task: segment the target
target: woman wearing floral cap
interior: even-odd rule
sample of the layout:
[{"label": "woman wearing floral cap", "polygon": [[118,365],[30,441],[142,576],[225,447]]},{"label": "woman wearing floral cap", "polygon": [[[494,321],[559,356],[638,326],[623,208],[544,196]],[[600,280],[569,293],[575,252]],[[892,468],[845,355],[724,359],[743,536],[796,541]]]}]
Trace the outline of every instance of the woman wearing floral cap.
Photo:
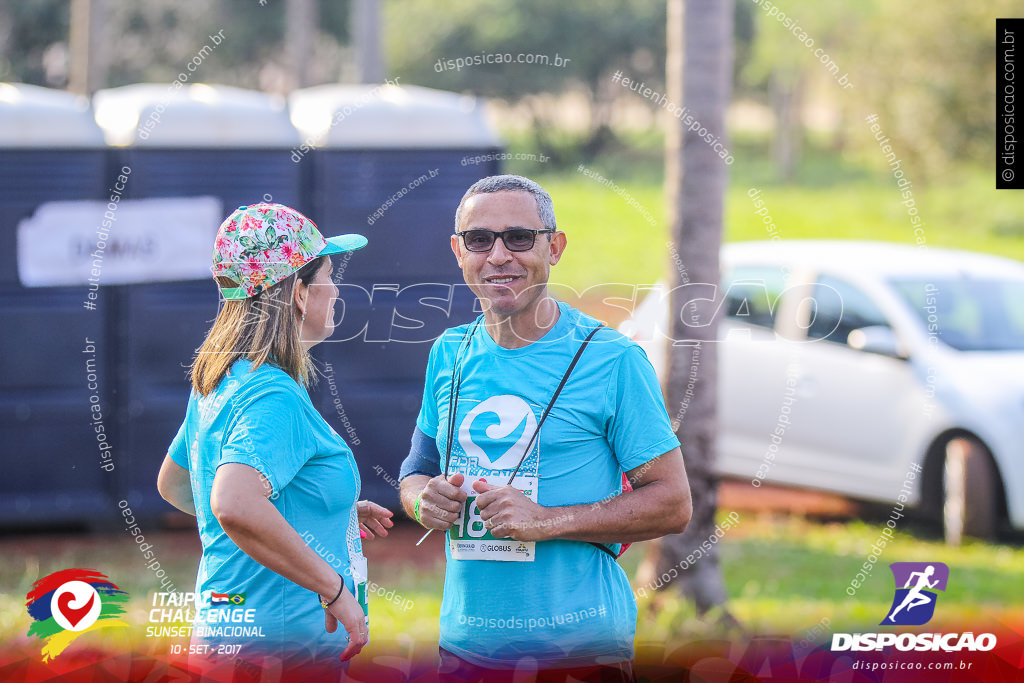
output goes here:
[{"label": "woman wearing floral cap", "polygon": [[368,501],[358,501],[360,479],[352,451],[314,408],[305,387],[315,371],[309,350],[333,332],[333,304],[338,292],[331,279],[331,255],[363,248],[367,239],[354,233],[325,239],[312,221],[293,209],[276,203],[238,207],[221,225],[216,238],[212,271],[225,301],[191,367],[192,389],[184,420],[166,455],[157,481],[160,494],[175,507],[196,516],[203,550],[196,583],[196,612],[189,654],[210,657],[201,665],[231,668],[244,662],[270,666],[270,655],[317,677],[341,675],[342,665],[367,643],[366,568],[359,535],[386,535],[392,512]]}]

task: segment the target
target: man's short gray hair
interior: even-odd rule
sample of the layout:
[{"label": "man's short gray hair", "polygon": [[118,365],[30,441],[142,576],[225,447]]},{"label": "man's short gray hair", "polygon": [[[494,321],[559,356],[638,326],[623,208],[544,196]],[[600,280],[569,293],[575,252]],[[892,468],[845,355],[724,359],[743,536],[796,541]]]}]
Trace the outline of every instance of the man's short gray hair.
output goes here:
[{"label": "man's short gray hair", "polygon": [[539,218],[546,229],[557,230],[556,220],[551,197],[538,183],[525,177],[511,174],[504,174],[484,178],[476,182],[466,191],[459,204],[455,218],[455,227],[457,231],[461,224],[465,204],[472,197],[476,195],[506,191],[522,191],[530,193],[536,201]]}]

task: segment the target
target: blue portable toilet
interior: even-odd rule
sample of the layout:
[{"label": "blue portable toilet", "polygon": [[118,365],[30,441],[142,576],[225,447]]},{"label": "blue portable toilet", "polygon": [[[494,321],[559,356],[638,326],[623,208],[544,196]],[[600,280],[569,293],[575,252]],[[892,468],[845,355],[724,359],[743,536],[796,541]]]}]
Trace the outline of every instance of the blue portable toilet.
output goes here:
[{"label": "blue portable toilet", "polygon": [[[121,494],[138,513],[162,511],[168,508],[155,492],[156,475],[168,446],[184,416],[189,390],[187,368],[215,317],[219,296],[209,272],[214,236],[219,222],[236,207],[269,200],[305,209],[301,166],[290,160],[290,152],[299,142],[298,133],[290,122],[285,101],[263,93],[224,86],[197,84],[184,86],[140,84],[99,91],[94,97],[95,117],[115,151],[116,165],[132,168],[126,196],[134,200],[209,201],[211,197],[219,203],[218,218],[211,224],[204,219],[207,243],[203,277],[185,281],[133,284],[117,288],[119,381],[124,466],[119,465]],[[182,224],[181,229],[194,229],[198,226]]]},{"label": "blue portable toilet", "polygon": [[337,263],[335,280],[341,291],[336,310],[340,322],[332,338],[314,348],[314,355],[332,369],[311,393],[323,415],[352,446],[361,468],[364,496],[393,506],[397,501],[397,474],[406,454],[420,404],[427,357],[432,342],[446,328],[473,319],[475,298],[466,288],[449,247],[456,208],[467,187],[480,178],[498,173],[501,144],[476,98],[426,88],[388,83],[380,85],[326,85],[295,91],[290,97],[291,116],[303,139],[293,158],[312,169],[312,214],[326,233],[360,232],[368,237],[368,247]]},{"label": "blue portable toilet", "polygon": [[90,302],[84,277],[97,237],[91,231],[48,230],[35,214],[46,203],[67,200],[103,200],[108,192],[107,155],[101,131],[95,123],[88,100],[64,92],[22,84],[0,83],[0,199],[5,209],[0,215],[0,420],[0,436],[6,467],[0,482],[0,526],[45,524],[85,518],[99,509],[111,508],[115,473],[102,469],[103,455],[119,447],[115,434],[104,432],[105,442],[98,441],[92,405],[99,406],[100,424],[113,426],[114,386],[107,380],[114,359],[102,294]]}]

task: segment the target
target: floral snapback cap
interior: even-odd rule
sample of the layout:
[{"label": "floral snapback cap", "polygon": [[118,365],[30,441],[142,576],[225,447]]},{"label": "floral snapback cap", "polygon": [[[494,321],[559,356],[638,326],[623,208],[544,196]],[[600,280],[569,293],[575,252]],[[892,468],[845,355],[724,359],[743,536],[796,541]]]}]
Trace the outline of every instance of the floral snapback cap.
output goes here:
[{"label": "floral snapback cap", "polygon": [[313,221],[294,209],[280,204],[260,203],[237,208],[219,227],[214,247],[212,272],[215,277],[222,276],[231,279],[237,286],[220,286],[224,299],[235,300],[251,297],[280,282],[319,256],[355,251],[367,245],[367,238],[358,234],[347,234],[325,239]]}]

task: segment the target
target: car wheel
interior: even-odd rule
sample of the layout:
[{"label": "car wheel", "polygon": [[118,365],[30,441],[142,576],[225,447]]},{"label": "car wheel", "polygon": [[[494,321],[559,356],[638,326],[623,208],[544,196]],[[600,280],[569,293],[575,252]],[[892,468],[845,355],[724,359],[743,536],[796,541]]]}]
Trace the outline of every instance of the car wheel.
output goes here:
[{"label": "car wheel", "polygon": [[943,527],[946,544],[959,546],[964,536],[986,539],[994,539],[998,524],[999,485],[995,470],[986,448],[978,440],[968,437],[952,438],[946,445],[943,478]]}]

